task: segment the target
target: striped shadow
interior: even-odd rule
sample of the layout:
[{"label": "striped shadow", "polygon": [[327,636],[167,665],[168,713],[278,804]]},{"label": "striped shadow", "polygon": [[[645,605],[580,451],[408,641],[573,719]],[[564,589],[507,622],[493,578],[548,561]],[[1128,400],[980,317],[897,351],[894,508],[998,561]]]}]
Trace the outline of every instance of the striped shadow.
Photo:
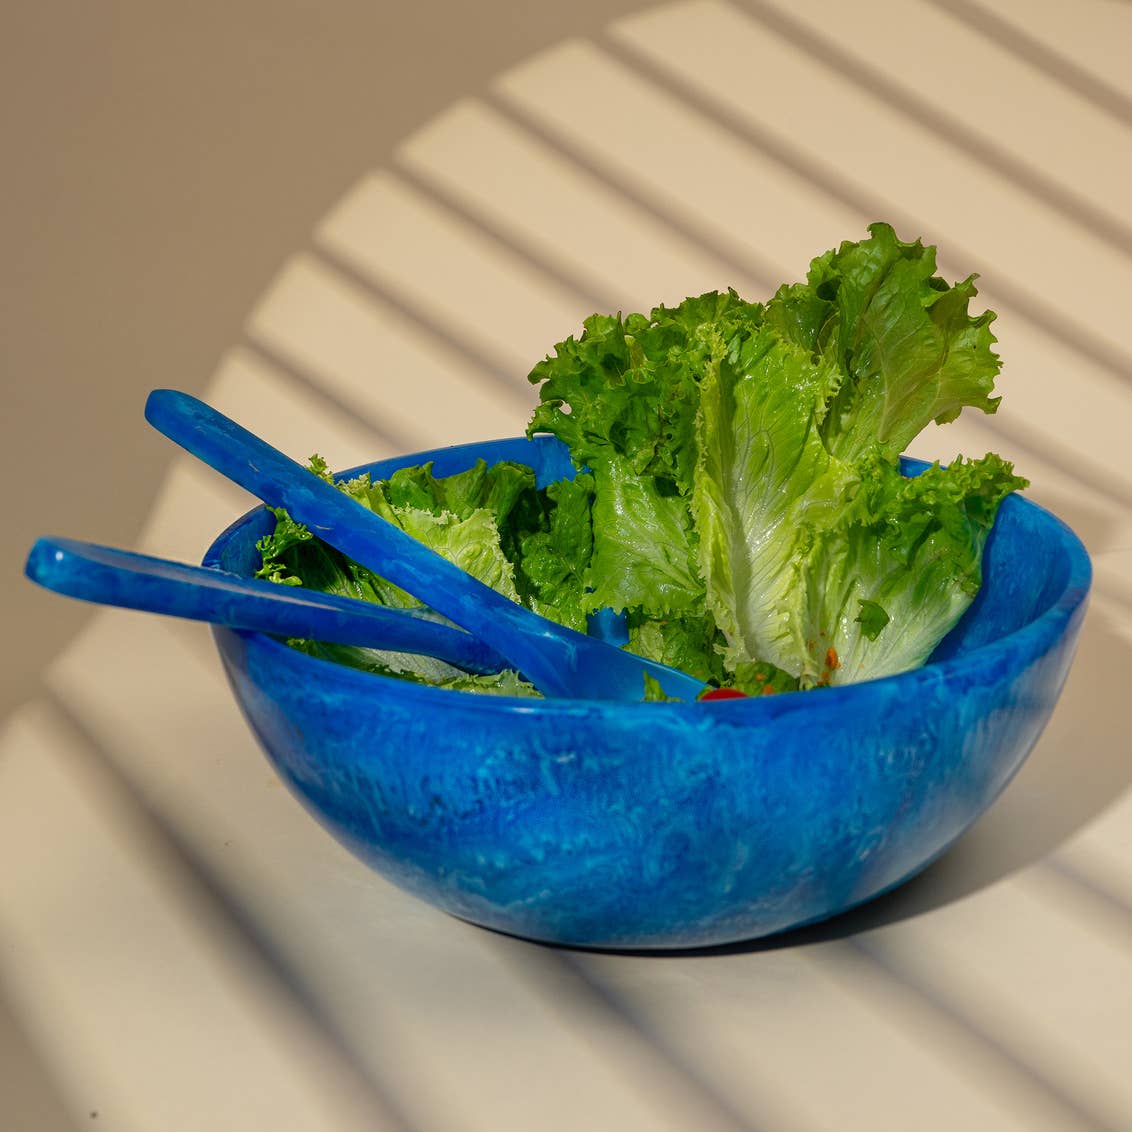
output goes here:
[{"label": "striped shadow", "polygon": [[1124,125],[1132,127],[1132,98],[1084,68],[1065,55],[1054,50],[1023,27],[976,0],[924,0],[1039,70],[1064,87],[1090,102],[1096,107]]}]

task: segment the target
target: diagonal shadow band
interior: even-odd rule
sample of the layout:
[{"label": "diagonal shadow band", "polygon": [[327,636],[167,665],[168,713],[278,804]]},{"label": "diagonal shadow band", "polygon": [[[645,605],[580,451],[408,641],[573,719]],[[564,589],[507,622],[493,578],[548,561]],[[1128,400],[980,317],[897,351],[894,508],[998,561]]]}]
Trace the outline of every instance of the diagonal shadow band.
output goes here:
[{"label": "diagonal shadow band", "polygon": [[1067,56],[1051,48],[1024,28],[1000,15],[987,6],[967,0],[926,0],[933,6],[1014,54],[1125,125],[1132,126],[1132,100],[1121,91],[1083,68]]}]

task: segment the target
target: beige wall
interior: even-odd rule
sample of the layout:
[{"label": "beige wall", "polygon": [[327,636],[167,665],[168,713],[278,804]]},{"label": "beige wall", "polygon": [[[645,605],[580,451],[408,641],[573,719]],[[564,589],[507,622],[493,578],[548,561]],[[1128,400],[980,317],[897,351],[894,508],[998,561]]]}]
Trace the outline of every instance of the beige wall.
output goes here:
[{"label": "beige wall", "polygon": [[4,160],[0,334],[4,397],[1,481],[4,499],[2,616],[9,644],[1,653],[0,715],[34,689],[40,671],[90,611],[36,589],[20,576],[25,552],[37,534],[64,534],[129,546],[146,514],[171,450],[140,418],[145,392],[159,384],[200,391],[276,268],[359,173],[384,159],[395,142],[463,92],[476,90],[499,70],[567,34],[589,31],[642,4],[618,0],[574,0],[568,5],[534,5],[507,0],[420,0],[410,5],[282,0],[182,5],[125,0],[8,5],[0,41],[0,98]]}]

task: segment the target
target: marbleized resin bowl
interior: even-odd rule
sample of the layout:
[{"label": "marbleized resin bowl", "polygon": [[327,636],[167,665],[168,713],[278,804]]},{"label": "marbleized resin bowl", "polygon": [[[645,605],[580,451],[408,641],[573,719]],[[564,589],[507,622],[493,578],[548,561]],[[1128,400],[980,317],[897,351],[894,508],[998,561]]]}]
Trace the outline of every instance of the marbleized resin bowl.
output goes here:
[{"label": "marbleized resin bowl", "polygon": [[[831,916],[896,886],[935,859],[989,806],[1019,768],[1048,720],[1067,673],[1085,609],[1091,567],[1080,541],[1055,517],[1019,496],[1006,499],[985,552],[984,586],[971,609],[925,667],[899,676],[816,692],[703,703],[626,703],[520,699],[448,691],[375,676],[305,656],[260,633],[216,629],[214,634],[235,695],[273,765],[310,813],[351,850],[389,880],[460,918],[531,939],[592,947],[667,948],[713,945],[763,936]],[[366,469],[383,478],[399,467],[433,460],[439,476],[467,468],[477,460],[519,459],[535,468],[541,482],[561,477],[570,466],[556,440],[516,440],[469,445],[378,462]],[[254,542],[272,527],[271,514],[260,508],[237,521],[211,547],[204,562],[245,575],[259,566]]]}]

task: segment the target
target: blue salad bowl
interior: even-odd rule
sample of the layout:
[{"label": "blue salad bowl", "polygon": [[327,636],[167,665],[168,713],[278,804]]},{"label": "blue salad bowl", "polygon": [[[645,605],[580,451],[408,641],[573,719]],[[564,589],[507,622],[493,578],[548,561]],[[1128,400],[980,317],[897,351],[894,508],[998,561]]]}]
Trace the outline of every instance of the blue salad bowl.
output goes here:
[{"label": "blue salad bowl", "polygon": [[[525,699],[445,690],[366,673],[307,656],[266,635],[218,628],[214,635],[236,698],[275,769],[309,812],[336,838],[390,881],[458,917],[520,937],[590,948],[671,949],[745,941],[827,918],[897,886],[938,857],[983,813],[1019,769],[1050,716],[1069,668],[1085,609],[1091,572],[1085,548],[1060,520],[1020,496],[1003,503],[985,551],[983,587],[971,608],[925,667],[896,676],[819,691],[699,703],[627,703]],[[438,476],[509,458],[530,464],[544,483],[564,474],[562,450],[549,438],[487,442],[407,456],[352,470],[386,477],[399,467],[433,461]],[[204,562],[248,576],[260,565],[255,542],[272,528],[274,518],[262,507],[240,518],[210,547]]]}]

